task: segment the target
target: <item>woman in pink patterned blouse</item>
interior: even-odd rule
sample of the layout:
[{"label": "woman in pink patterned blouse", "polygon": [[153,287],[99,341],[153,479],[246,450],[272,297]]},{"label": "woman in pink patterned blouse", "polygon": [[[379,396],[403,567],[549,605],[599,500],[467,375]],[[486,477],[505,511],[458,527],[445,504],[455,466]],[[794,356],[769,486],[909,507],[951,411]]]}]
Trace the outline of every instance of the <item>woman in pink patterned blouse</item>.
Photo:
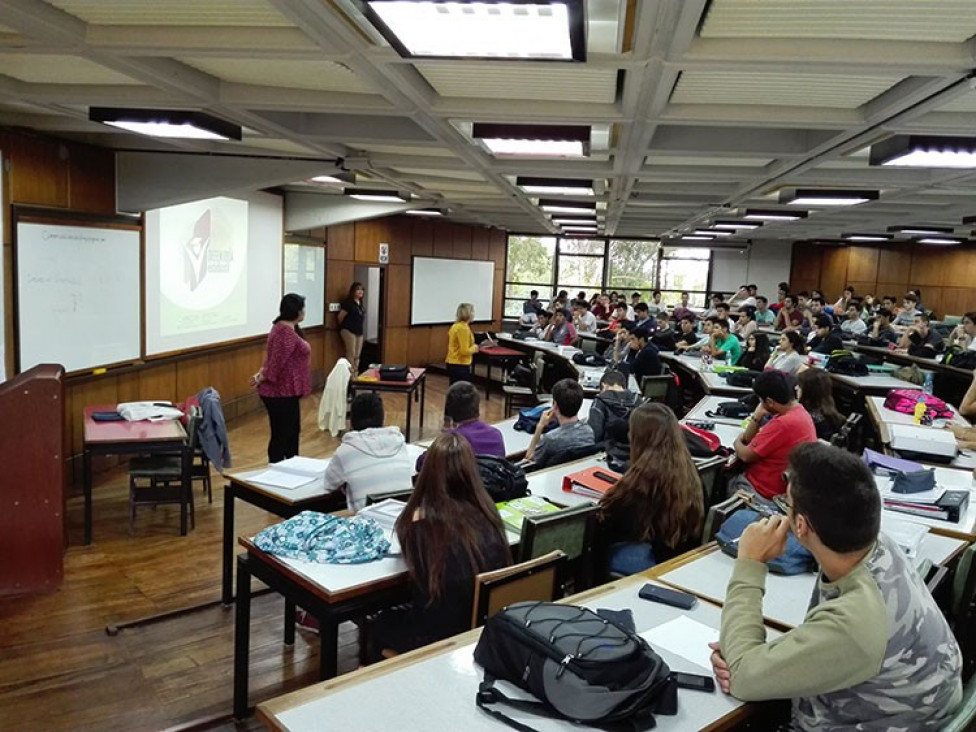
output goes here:
[{"label": "woman in pink patterned blouse", "polygon": [[305,317],[305,297],[291,292],[282,298],[279,308],[279,313],[268,336],[265,360],[261,368],[251,379],[268,412],[271,433],[268,445],[268,463],[275,463],[298,454],[301,423],[300,398],[310,393],[310,346],[305,340],[299,325]]}]

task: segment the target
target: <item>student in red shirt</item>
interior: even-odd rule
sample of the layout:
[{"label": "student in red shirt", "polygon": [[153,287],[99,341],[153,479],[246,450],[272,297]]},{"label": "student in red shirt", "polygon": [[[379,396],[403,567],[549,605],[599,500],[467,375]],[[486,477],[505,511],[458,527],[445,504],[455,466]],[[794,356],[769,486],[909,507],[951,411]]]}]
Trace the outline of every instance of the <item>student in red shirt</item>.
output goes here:
[{"label": "student in red shirt", "polygon": [[773,370],[761,373],[754,382],[753,390],[761,402],[749,419],[744,432],[735,440],[734,447],[737,458],[747,465],[745,473],[734,477],[729,486],[730,493],[743,488],[768,500],[787,491],[783,476],[791,450],[798,444],[817,441],[816,428],[810,415],[797,399],[796,382],[793,376],[787,373]]},{"label": "student in red shirt", "polygon": [[305,297],[290,292],[281,299],[279,313],[268,336],[265,360],[261,368],[251,379],[252,386],[256,387],[268,413],[271,433],[268,445],[268,458],[270,464],[298,455],[301,423],[299,398],[310,393],[310,346],[305,340],[299,325],[305,317]]}]

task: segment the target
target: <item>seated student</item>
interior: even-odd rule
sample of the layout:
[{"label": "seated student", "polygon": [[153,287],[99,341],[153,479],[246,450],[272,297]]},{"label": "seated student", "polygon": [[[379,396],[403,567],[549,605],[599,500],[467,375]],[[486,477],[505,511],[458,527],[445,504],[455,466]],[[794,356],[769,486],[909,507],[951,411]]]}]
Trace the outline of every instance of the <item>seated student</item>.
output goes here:
[{"label": "seated student", "polygon": [[729,320],[719,319],[713,328],[710,343],[702,348],[703,353],[707,353],[716,358],[724,359],[728,365],[735,365],[741,354],[741,345],[737,337],[730,333]]},{"label": "seated student", "polygon": [[897,298],[893,295],[884,295],[881,300],[881,305],[879,306],[887,309],[893,314],[892,317],[897,313]]},{"label": "seated student", "polygon": [[806,347],[804,339],[797,331],[785,331],[780,336],[778,344],[766,364],[765,370],[775,370],[784,372],[795,376],[806,363]]},{"label": "seated student", "polygon": [[799,403],[806,409],[814,423],[817,437],[822,440],[828,441],[841,427],[845,421],[844,416],[837,410],[833,397],[833,382],[829,374],[821,369],[807,369],[798,374],[797,381],[799,396]]},{"label": "seated student", "polygon": [[546,334],[545,339],[561,346],[571,346],[577,339],[577,334],[576,329],[572,322],[572,314],[567,308],[554,310],[552,318],[552,327]]},{"label": "seated student", "polygon": [[547,340],[546,336],[548,335],[551,329],[551,321],[552,315],[549,311],[543,310],[538,313],[535,323],[527,332],[527,336],[541,340]]},{"label": "seated student", "polygon": [[758,326],[755,319],[755,308],[746,306],[740,308],[736,321],[732,326],[732,333],[736,336],[743,342],[748,341],[749,336],[756,332]]},{"label": "seated student", "polygon": [[686,291],[682,291],[680,294],[680,304],[674,307],[672,315],[675,321],[679,321],[683,318],[689,316],[694,320],[697,320],[697,317],[693,311],[689,308],[690,297],[690,293]]},{"label": "seated student", "polygon": [[652,298],[651,302],[647,304],[648,310],[651,316],[654,317],[661,312],[666,312],[667,306],[662,301],[662,293],[659,289],[652,292]]},{"label": "seated student", "polygon": [[635,377],[639,386],[644,376],[653,376],[660,375],[663,370],[657,347],[650,343],[651,334],[647,329],[635,327],[631,330],[626,358],[619,363],[620,370]]},{"label": "seated student", "polygon": [[892,325],[902,327],[908,327],[913,325],[915,316],[920,312],[917,305],[917,296],[912,292],[907,292],[903,298],[902,303],[902,307],[896,316]]},{"label": "seated student", "polygon": [[729,304],[725,302],[717,304],[715,307],[716,315],[720,320],[723,319],[728,320],[731,325],[732,320],[731,313],[731,308]]},{"label": "seated student", "polygon": [[697,347],[701,339],[698,333],[695,332],[695,324],[697,320],[694,316],[686,316],[679,318],[679,332],[676,336],[675,345],[675,350],[680,353],[690,348]]},{"label": "seated student", "polygon": [[842,321],[840,328],[844,334],[851,336],[862,334],[867,331],[867,326],[861,318],[861,310],[860,303],[855,300],[850,303],[846,309],[846,319]]},{"label": "seated student", "polygon": [[811,297],[808,302],[808,306],[804,314],[806,321],[803,327],[808,331],[812,331],[816,329],[816,322],[823,316],[829,319],[832,326],[835,322],[835,318],[826,311],[823,299],[819,297]]},{"label": "seated student", "polygon": [[775,321],[774,328],[778,330],[794,330],[800,328],[803,324],[805,320],[804,316],[800,310],[796,307],[796,301],[792,295],[786,295]]},{"label": "seated student", "polygon": [[590,311],[590,307],[588,302],[584,300],[577,300],[573,305],[573,322],[578,333],[595,333],[597,329],[597,319]]},{"label": "seated student", "polygon": [[756,302],[755,322],[760,326],[766,325],[771,326],[775,323],[776,317],[776,313],[770,309],[767,296],[757,295]]},{"label": "seated student", "polygon": [[754,333],[747,339],[745,347],[738,361],[737,365],[753,371],[763,371],[770,356],[769,337],[764,333]]},{"label": "seated student", "polygon": [[777,313],[782,308],[785,297],[791,294],[790,284],[786,282],[779,282],[777,288],[777,299],[775,303],[771,304],[770,308]]},{"label": "seated student", "polygon": [[587,418],[587,423],[592,431],[595,443],[604,444],[609,459],[618,463],[626,463],[630,457],[630,445],[627,427],[627,422],[633,409],[642,402],[640,395],[627,389],[627,376],[618,371],[609,370],[603,375],[599,384],[600,391],[594,400]]},{"label": "seated student", "polygon": [[959,324],[951,333],[949,339],[951,345],[967,350],[976,350],[976,311],[964,313]]},{"label": "seated student", "polygon": [[527,314],[532,313],[537,314],[544,309],[542,302],[539,299],[539,292],[533,289],[530,293],[530,298],[523,302],[523,314]]},{"label": "seated student", "polygon": [[976,418],[976,370],[974,370],[974,376],[971,384],[964,395],[958,409],[961,415],[971,419]]},{"label": "seated student", "polygon": [[[526,459],[535,463],[542,467],[557,464],[576,451],[595,444],[593,432],[589,425],[579,420],[578,413],[583,401],[583,391],[578,381],[567,378],[557,382],[552,387],[553,407],[545,411],[541,417],[526,452]],[[557,421],[559,426],[547,433],[542,434],[552,420]]]},{"label": "seated student", "polygon": [[933,358],[944,350],[944,341],[941,335],[930,327],[930,318],[926,315],[918,312],[915,316],[913,325],[903,334],[898,344],[900,348],[905,348],[910,355],[926,358]]},{"label": "seated student", "polygon": [[740,309],[744,307],[751,307],[755,308],[757,305],[757,300],[756,296],[758,289],[757,285],[753,284],[743,284],[738,290],[729,300],[730,306],[735,306]]},{"label": "seated student", "polygon": [[333,492],[345,486],[346,501],[350,510],[357,511],[364,507],[367,496],[371,493],[411,489],[414,462],[407,451],[404,437],[397,426],[384,427],[384,406],[379,394],[371,392],[360,392],[353,398],[350,408],[351,430],[343,435],[341,443],[330,460],[325,475],[325,492]]},{"label": "seated student", "polygon": [[862,310],[861,315],[861,319],[865,321],[865,323],[869,323],[876,313],[881,304],[876,301],[873,295],[869,293],[864,295],[861,302],[861,306]]},{"label": "seated student", "polygon": [[841,296],[833,305],[833,310],[836,314],[840,314],[846,312],[851,304],[855,299],[855,291],[852,285],[846,285],[843,290]]},{"label": "seated student", "polygon": [[610,572],[634,574],[691,549],[700,543],[704,510],[703,492],[699,476],[674,413],[666,405],[650,402],[635,408],[630,416],[630,466],[617,483],[609,489],[599,503],[597,548],[600,564]]},{"label": "seated student", "polygon": [[[835,447],[814,443],[797,447],[789,457],[788,516],[776,515],[752,524],[742,534],[723,609],[719,644],[711,644],[713,670],[722,690],[746,701],[789,698],[793,699],[792,729],[809,730],[936,730],[944,728],[962,700],[962,654],[946,620],[906,553],[880,530],[881,504],[873,475],[859,457]],[[821,570],[804,622],[788,632],[768,642],[762,607],[767,571],[765,563],[784,552],[789,529],[816,560]]]},{"label": "seated student", "polygon": [[651,315],[649,307],[646,303],[641,302],[634,306],[634,321],[635,327],[641,327],[652,330],[657,326]]},{"label": "seated student", "polygon": [[610,302],[608,296],[603,294],[594,295],[594,301],[591,302],[591,311],[597,320],[605,320],[610,318],[611,314]]},{"label": "seated student", "polygon": [[821,313],[813,323],[815,329],[811,338],[808,343],[809,351],[815,353],[829,355],[836,350],[844,350],[843,339],[840,329],[835,326],[833,320],[825,313]]},{"label": "seated student", "polygon": [[504,439],[500,430],[480,420],[480,394],[472,383],[464,381],[459,381],[450,386],[446,395],[444,411],[445,427],[467,439],[476,455],[491,455],[504,458],[506,454]]},{"label": "seated student", "polygon": [[505,567],[511,563],[510,549],[497,509],[482,484],[474,454],[467,440],[456,434],[442,433],[432,443],[412,494],[396,523],[396,532],[409,573],[412,598],[410,607],[384,611],[376,616],[368,636],[371,648],[366,652],[371,661],[379,661],[379,650],[389,649],[402,653],[460,633],[470,629],[475,575]]},{"label": "seated student", "polygon": [[659,351],[674,351],[676,344],[676,334],[670,323],[669,317],[666,311],[661,311],[655,317],[656,327],[651,336],[651,341]]},{"label": "seated student", "polygon": [[766,370],[755,379],[753,390],[760,400],[744,431],[734,442],[734,450],[739,460],[746,464],[746,471],[729,482],[729,495],[741,488],[752,491],[767,500],[781,494],[787,489],[783,475],[790,451],[799,443],[815,441],[817,437],[812,418],[796,399],[796,380],[786,372]]},{"label": "seated student", "polygon": [[641,293],[637,292],[632,292],[630,306],[636,308],[637,304],[641,302],[642,298]]},{"label": "seated student", "polygon": [[871,338],[884,344],[891,343],[896,343],[899,339],[897,334],[891,326],[891,322],[893,315],[891,311],[886,307],[882,307],[876,312],[872,326],[869,334]]}]

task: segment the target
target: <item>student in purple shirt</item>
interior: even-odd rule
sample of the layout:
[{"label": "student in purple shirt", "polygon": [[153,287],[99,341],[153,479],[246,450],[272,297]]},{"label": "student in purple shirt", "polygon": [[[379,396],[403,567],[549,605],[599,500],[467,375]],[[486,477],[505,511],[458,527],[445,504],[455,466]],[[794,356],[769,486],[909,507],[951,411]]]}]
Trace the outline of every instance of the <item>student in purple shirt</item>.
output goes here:
[{"label": "student in purple shirt", "polygon": [[[480,421],[480,395],[474,385],[466,381],[459,381],[451,385],[445,398],[445,429],[463,436],[470,444],[475,455],[490,455],[505,459],[506,451],[502,434],[497,428]],[[423,464],[424,454],[418,457],[416,465],[418,472]]]}]

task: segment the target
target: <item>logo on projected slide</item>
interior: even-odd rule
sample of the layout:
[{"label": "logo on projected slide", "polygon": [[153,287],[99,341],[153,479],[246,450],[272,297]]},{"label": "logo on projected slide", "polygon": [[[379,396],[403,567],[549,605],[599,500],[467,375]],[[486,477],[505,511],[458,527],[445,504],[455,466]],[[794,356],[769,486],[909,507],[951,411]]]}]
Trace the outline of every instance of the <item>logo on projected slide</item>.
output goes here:
[{"label": "logo on projected slide", "polygon": [[248,228],[248,202],[225,198],[215,199],[163,209],[160,220],[161,240],[160,254],[161,290],[165,296],[182,307],[191,310],[205,310],[222,305],[233,292],[245,271]]}]

